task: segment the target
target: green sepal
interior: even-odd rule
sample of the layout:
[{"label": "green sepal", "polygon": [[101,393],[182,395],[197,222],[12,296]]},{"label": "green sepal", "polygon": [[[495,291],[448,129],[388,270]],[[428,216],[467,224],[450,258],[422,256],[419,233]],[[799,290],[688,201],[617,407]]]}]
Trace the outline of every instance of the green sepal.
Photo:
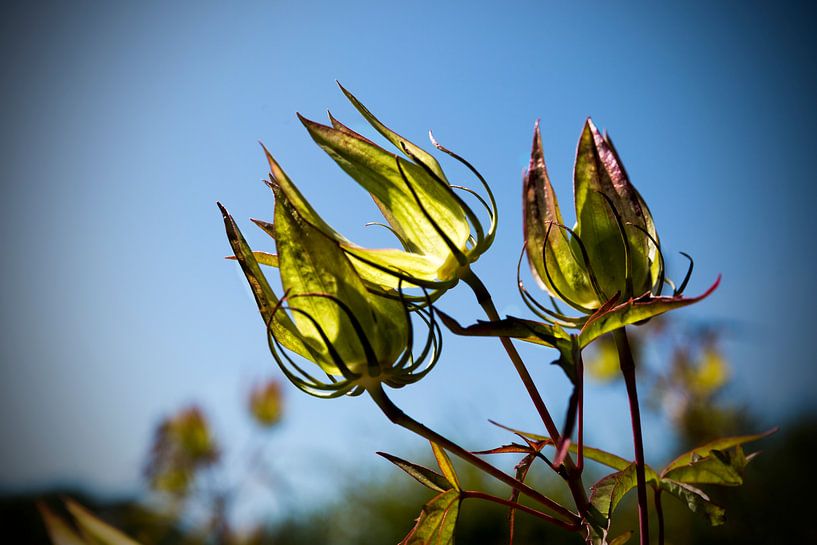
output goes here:
[{"label": "green sepal", "polygon": [[579,347],[584,348],[597,338],[605,334],[630,324],[635,324],[667,312],[693,304],[707,297],[716,290],[720,282],[720,275],[710,288],[699,296],[690,298],[680,296],[672,297],[647,297],[636,299],[632,298],[622,303],[611,305],[605,305],[587,319],[579,334]]},{"label": "green sepal", "polygon": [[418,146],[391,130],[382,123],[351,93],[338,82],[339,87],[347,98],[353,105],[374,128],[398,149],[398,151],[403,152],[403,145],[408,150],[410,154],[416,157],[429,167],[440,179],[447,182],[447,179],[443,171],[436,158]]},{"label": "green sepal", "polygon": [[[303,218],[290,201],[290,196],[281,185],[273,183],[276,198],[275,213],[276,239],[282,285],[289,298],[288,305],[299,330],[321,357],[317,362],[326,372],[337,376],[343,374],[317,328],[321,328],[342,360],[353,372],[360,373],[365,365],[395,362],[406,347],[408,326],[402,307],[398,301],[370,295],[360,277],[336,241],[326,236]],[[364,335],[358,334],[351,317],[336,301],[342,301],[360,325]],[[337,299],[315,296],[323,293]],[[369,343],[374,354],[366,354]]]},{"label": "green sepal", "polygon": [[[654,253],[649,238],[637,228],[625,228],[629,223],[652,234],[656,232],[650,215],[649,223],[644,215],[649,213],[641,197],[629,181],[617,155],[588,117],[578,145],[574,175],[574,189],[577,223],[577,232],[583,240],[600,286],[608,298],[618,292],[630,297],[652,289],[650,252]],[[628,293],[630,285],[635,292]]]},{"label": "green sepal", "polygon": [[[364,281],[385,291],[398,289],[398,285],[405,289],[421,285],[432,289],[438,287],[436,281],[439,261],[424,255],[393,249],[371,249],[363,248],[351,242],[331,227],[314,209],[283,170],[268,150],[262,145],[270,168],[271,186],[276,185],[283,190],[291,204],[303,219],[326,236],[336,241],[353,260],[354,266]],[[256,221],[269,235],[275,238],[275,232]],[[405,278],[414,278],[417,284],[405,280]],[[404,280],[398,278],[399,273],[405,275]]]},{"label": "green sepal", "polygon": [[452,545],[454,540],[454,534],[461,501],[460,492],[454,488],[436,496],[424,506],[414,526],[407,536],[398,545]]},{"label": "green sepal", "polygon": [[282,345],[303,357],[310,359],[316,358],[317,354],[304,342],[291,320],[285,313],[275,311],[279,305],[279,300],[270,287],[253,253],[234,220],[220,203],[217,203],[222,213],[229,242],[247,280],[257,304],[260,313],[265,324]]},{"label": "green sepal", "polygon": [[561,227],[564,223],[558,204],[557,198],[547,172],[538,120],[535,127],[530,163],[528,170],[524,178],[523,195],[523,219],[524,235],[529,264],[534,277],[539,285],[553,296],[568,300],[581,307],[594,308],[601,304],[591,286],[589,277],[582,258],[571,244],[566,230]]},{"label": "green sepal", "polygon": [[[442,185],[428,174],[421,166],[397,157],[350,130],[340,130],[317,123],[301,117],[302,122],[316,143],[334,159],[342,169],[369,192],[384,212],[385,218],[406,243],[410,243],[418,253],[436,257],[441,268],[450,256],[450,251],[434,226],[424,215],[417,202],[418,199],[441,230],[446,233],[456,246],[464,250],[470,233],[470,228],[463,209],[454,197],[450,187]],[[397,167],[398,161],[407,180],[416,194],[416,199]]]},{"label": "green sepal", "polygon": [[394,464],[423,485],[438,492],[443,492],[455,488],[450,481],[445,477],[428,468],[421,466],[384,452],[378,452],[376,453]]}]

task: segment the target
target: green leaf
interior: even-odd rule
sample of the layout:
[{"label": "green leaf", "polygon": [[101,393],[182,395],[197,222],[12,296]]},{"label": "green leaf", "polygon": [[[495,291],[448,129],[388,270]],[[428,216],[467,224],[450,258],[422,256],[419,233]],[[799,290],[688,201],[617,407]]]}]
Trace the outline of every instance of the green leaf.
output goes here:
[{"label": "green leaf", "polygon": [[711,484],[729,486],[737,486],[743,484],[742,474],[748,461],[740,445],[726,451],[712,450],[709,455],[693,461],[688,464],[677,467],[666,472],[663,477],[684,483],[701,484]]},{"label": "green leaf", "polygon": [[627,492],[636,487],[636,464],[633,462],[624,469],[608,475],[600,480],[591,487],[590,503],[609,519],[618,504]]},{"label": "green leaf", "polygon": [[96,517],[84,508],[75,502],[68,500],[66,504],[67,509],[75,519],[77,525],[85,536],[91,539],[86,539],[86,543],[97,545],[140,545],[137,541],[133,540],[117,529],[105,523]]},{"label": "green leaf", "polygon": [[547,290],[554,297],[566,297],[579,306],[590,308],[594,308],[600,304],[592,288],[581,257],[577,256],[565,230],[561,227],[564,223],[558,204],[557,198],[550,181],[545,163],[538,120],[535,126],[534,138],[529,168],[524,179],[523,225],[528,259],[534,277],[542,288]]},{"label": "green leaf", "polygon": [[776,427],[761,433],[749,435],[729,437],[717,439],[680,455],[666,466],[662,471],[662,476],[666,475],[671,471],[677,468],[688,465],[695,461],[708,456],[714,450],[718,450],[723,451],[730,448],[747,443],[756,441],[769,436],[777,431]]},{"label": "green leaf", "polygon": [[[341,168],[369,192],[384,212],[385,218],[407,244],[421,254],[436,257],[441,268],[452,252],[417,204],[418,199],[437,225],[459,249],[464,250],[470,233],[470,228],[464,210],[453,195],[451,188],[436,181],[420,166],[395,156],[349,130],[342,131],[300,117],[303,123],[316,143],[334,159]],[[412,194],[397,167],[398,160],[417,197]]]},{"label": "green leaf", "polygon": [[652,297],[644,299],[630,299],[623,303],[608,308],[604,307],[588,318],[579,335],[579,347],[584,348],[598,337],[627,325],[636,323],[672,310],[693,304],[709,296],[718,286],[720,282],[720,276],[706,292],[697,297],[687,298],[679,296],[675,297]]},{"label": "green leaf", "polygon": [[701,490],[688,484],[675,481],[668,479],[662,479],[660,485],[661,489],[668,492],[685,503],[692,512],[700,513],[706,516],[712,526],[717,526],[725,523],[725,510],[721,507],[711,502],[710,498]]},{"label": "green leaf", "polygon": [[452,463],[450,459],[444,450],[440,446],[433,442],[430,442],[436,460],[443,474],[451,485],[457,490],[461,490],[461,488]]},{"label": "green leaf", "polygon": [[398,545],[453,545],[454,532],[459,512],[460,499],[459,490],[451,489],[435,497],[424,506],[414,526],[407,536]]},{"label": "green leaf", "polygon": [[[583,448],[583,456],[587,458],[619,471],[624,470],[633,463],[616,455],[603,450],[584,445]],[[572,453],[577,454],[578,452],[578,446],[575,444],[571,444],[569,449]]]},{"label": "green leaf", "polygon": [[453,488],[452,483],[443,476],[430,469],[407,461],[395,456],[382,452],[378,452],[379,455],[387,459],[426,487],[439,492],[444,492]]}]

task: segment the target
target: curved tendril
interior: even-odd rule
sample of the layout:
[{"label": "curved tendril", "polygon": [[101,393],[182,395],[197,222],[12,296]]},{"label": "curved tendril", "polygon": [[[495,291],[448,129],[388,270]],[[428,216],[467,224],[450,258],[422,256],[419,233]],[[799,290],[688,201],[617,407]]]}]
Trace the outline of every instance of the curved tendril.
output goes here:
[{"label": "curved tendril", "polygon": [[[441,179],[431,168],[408,149],[404,142],[400,143],[405,154],[417,164],[433,179],[453,198],[461,208],[471,223],[473,227],[477,241],[476,247],[480,246],[485,237],[483,228],[472,208],[460,197],[454,192],[452,188],[446,181]],[[405,174],[403,176],[405,180]]]},{"label": "curved tendril", "polygon": [[572,327],[575,325],[569,317],[558,315],[537,301],[533,295],[527,290],[521,278],[521,263],[525,253],[527,242],[523,242],[521,253],[517,263],[517,287],[519,293],[529,310],[541,319],[549,323]]},{"label": "curved tendril", "polygon": [[[325,398],[338,397],[345,394],[352,386],[352,381],[344,381],[343,383],[331,384],[326,384],[316,380],[312,383],[306,382],[290,371],[281,359],[282,354],[293,366],[297,367],[272,333],[271,329],[268,329],[268,343],[270,351],[279,367],[287,378],[300,389],[305,392],[316,397]],[[278,346],[281,354],[276,350],[275,346]]]},{"label": "curved tendril", "polygon": [[321,338],[329,353],[333,363],[341,373],[344,378],[348,380],[354,380],[362,376],[351,371],[345,363],[337,350],[329,339],[325,332],[316,319],[306,312],[297,308],[289,307],[290,312],[299,313],[308,319],[315,328]]},{"label": "curved tendril", "polygon": [[432,217],[419,198],[411,183],[408,179],[403,169],[399,158],[395,155],[395,159],[398,170],[404,182],[408,188],[423,215],[431,224],[436,233],[441,237],[451,253],[452,253],[460,266],[464,266],[468,263],[466,257],[440,226]]},{"label": "curved tendril", "polygon": [[548,242],[551,231],[554,223],[549,221],[543,246],[543,263],[546,277],[548,282],[555,292],[556,292],[557,296],[574,308],[582,312],[591,313],[594,311],[576,303],[562,293],[555,284],[550,274],[548,266],[547,254]]},{"label": "curved tendril", "polygon": [[406,243],[393,227],[385,223],[372,221],[373,222],[367,222],[363,227],[370,227],[375,226],[384,228],[390,231],[397,239],[400,243],[404,250],[408,251],[407,245]]},{"label": "curved tendril", "polygon": [[[431,358],[421,376],[424,376],[438,361],[442,351],[443,341],[443,335],[438,321],[436,320],[434,308],[430,298],[426,292],[426,308],[419,314],[429,327],[429,339],[432,343],[432,349]],[[425,360],[429,350],[425,349],[418,360],[419,363]],[[424,314],[427,314],[428,320]]]},{"label": "curved tendril", "polygon": [[[274,335],[272,325],[275,317],[278,311],[284,308],[284,303],[291,290],[286,290],[282,299],[280,299],[272,310],[269,318],[266,322],[266,326],[268,334],[268,344],[272,339],[279,348],[281,353],[290,365],[298,371],[302,375],[304,379],[309,381],[317,386],[323,383],[304,370],[291,358],[278,340]],[[276,360],[282,368],[284,367],[274,347],[271,343],[269,347]],[[308,344],[304,342],[304,344],[310,352],[312,352]],[[317,358],[317,354],[312,355]]]},{"label": "curved tendril", "polygon": [[315,297],[328,299],[335,303],[346,315],[354,329],[365,355],[371,376],[375,376],[379,375],[381,370],[378,358],[362,326],[357,318],[345,302],[333,295],[324,293],[300,293],[290,297],[290,299],[301,297]]},{"label": "curved tendril", "polygon": [[432,362],[429,366],[433,366],[436,362],[439,344],[436,338],[437,332],[435,328],[431,323],[426,315],[425,311],[417,313],[425,324],[427,328],[428,332],[423,348],[419,355],[415,356],[412,354],[409,365],[403,369],[407,372],[413,372],[424,364],[426,359],[433,348]]},{"label": "curved tendril", "polygon": [[470,188],[460,185],[451,185],[451,189],[456,189],[464,191],[470,194],[476,198],[483,206],[486,210],[492,223],[494,220],[494,214],[488,202],[478,193],[474,190]]},{"label": "curved tendril", "polygon": [[625,266],[625,299],[629,299],[633,297],[634,293],[633,280],[632,276],[633,272],[632,253],[628,238],[625,232],[624,223],[611,198],[600,191],[595,191],[604,198],[614,216],[624,248]]},{"label": "curved tendril", "polygon": [[365,392],[365,388],[364,387],[360,385],[356,385],[352,390],[348,392],[348,395],[353,397],[358,396]]},{"label": "curved tendril", "polygon": [[390,370],[398,369],[402,369],[411,358],[411,354],[414,341],[414,330],[409,307],[409,303],[406,302],[402,289],[402,280],[399,281],[397,290],[400,297],[400,301],[404,312],[404,318],[407,324],[407,334],[406,347],[399,360],[390,366]]},{"label": "curved tendril", "polygon": [[[339,397],[347,393],[353,387],[353,382],[348,380],[339,383],[330,375],[326,375],[333,384],[327,384],[318,380],[297,365],[274,335],[271,325],[277,312],[283,308],[284,299],[280,299],[277,303],[266,323],[269,350],[279,367],[287,378],[301,390],[316,397],[323,398]],[[291,371],[283,361],[282,357],[304,377],[303,379]],[[290,291],[286,290],[285,297]]]},{"label": "curved tendril", "polygon": [[643,233],[651,242],[655,246],[659,260],[659,274],[652,289],[653,296],[660,296],[665,280],[665,262],[660,245],[656,239],[644,228],[631,222],[627,222],[626,226],[634,227]]},{"label": "curved tendril", "polygon": [[[417,313],[426,325],[429,332],[422,351],[420,355],[415,358],[412,353],[411,363],[403,369],[403,373],[411,373],[412,381],[418,380],[427,374],[437,362],[441,353],[442,339],[441,332],[434,316],[433,306],[428,299],[425,308],[417,309]],[[413,372],[425,364],[427,367],[417,374]],[[432,357],[426,362],[430,352]]]},{"label": "curved tendril", "polygon": [[434,137],[431,131],[429,131],[429,137],[433,145],[439,150],[447,154],[464,165],[476,176],[483,186],[488,196],[491,206],[492,212],[491,216],[492,220],[483,244],[486,248],[491,245],[495,237],[498,220],[498,209],[494,195],[485,179],[473,165],[462,157],[439,144]]},{"label": "curved tendril", "polygon": [[585,266],[593,288],[597,296],[601,301],[605,301],[609,300],[605,292],[601,289],[589,258],[589,255],[583,242],[574,230],[562,224],[554,223],[552,224],[567,231],[576,241],[580,249]]},{"label": "curved tendril", "polygon": [[694,261],[692,257],[688,254],[684,252],[678,252],[689,260],[689,267],[685,276],[683,280],[677,289],[674,293],[674,296],[682,295],[691,277],[693,271],[694,265]]},{"label": "curved tendril", "polygon": [[670,286],[670,287],[673,291],[673,296],[677,296],[677,291],[676,287],[674,283],[669,277],[665,277],[664,279],[664,283]]}]

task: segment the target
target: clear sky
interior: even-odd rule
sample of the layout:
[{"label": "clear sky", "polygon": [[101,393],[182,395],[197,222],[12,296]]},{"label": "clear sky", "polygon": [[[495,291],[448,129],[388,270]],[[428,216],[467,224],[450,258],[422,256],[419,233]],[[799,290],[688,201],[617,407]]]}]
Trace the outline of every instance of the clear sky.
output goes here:
[{"label": "clear sky", "polygon": [[[476,266],[503,312],[523,313],[514,285],[514,265],[521,245],[520,174],[527,163],[533,124],[540,117],[546,157],[564,209],[570,210],[573,152],[586,115],[610,131],[634,182],[653,210],[665,250],[693,253],[697,268],[688,293],[700,292],[722,272],[723,285],[709,300],[680,315],[724,321],[739,330],[728,346],[736,380],[732,392],[770,424],[813,405],[817,375],[812,344],[815,321],[808,294],[815,270],[814,175],[815,9],[799,3],[750,2],[506,2],[299,2],[5,2],[0,10],[0,178],[3,187],[0,370],[0,489],[80,482],[104,493],[139,490],[141,465],[152,428],[162,416],[189,402],[201,402],[213,416],[221,440],[235,444],[248,432],[242,399],[253,381],[278,374],[266,347],[263,327],[235,264],[222,260],[229,251],[215,200],[225,202],[255,246],[272,250],[272,242],[250,224],[247,217],[272,218],[272,197],[260,181],[267,172],[257,141],[265,142],[321,213],[341,231],[364,243],[378,237],[361,227],[378,216],[364,194],[310,140],[294,112],[321,120],[328,110],[356,129],[364,125],[334,84],[337,78],[395,130],[422,144],[430,127],[441,142],[470,159],[489,179],[500,203],[501,223],[495,246]],[[496,341],[447,338],[444,358],[429,378],[393,396],[410,413],[478,449],[499,440],[487,417],[535,429],[536,421]],[[389,426],[367,398],[317,401],[287,385],[287,421],[275,438],[277,462],[291,474],[331,475],[335,467],[382,467],[372,451],[420,449],[418,441]],[[625,450],[626,402],[620,393],[598,387],[589,394],[589,435],[596,444]],[[523,349],[556,415],[568,388],[548,351]],[[480,314],[462,287],[442,300],[441,307],[465,321]],[[649,421],[646,434],[660,434],[662,423]],[[685,261],[668,256],[677,277]],[[656,442],[647,445],[654,457],[665,454]]]}]

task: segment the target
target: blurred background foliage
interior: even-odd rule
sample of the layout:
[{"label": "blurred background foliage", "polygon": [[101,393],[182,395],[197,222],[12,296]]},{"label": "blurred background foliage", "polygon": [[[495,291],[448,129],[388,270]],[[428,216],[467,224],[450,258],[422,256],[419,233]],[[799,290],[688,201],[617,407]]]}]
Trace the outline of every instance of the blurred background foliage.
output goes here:
[{"label": "blurred background foliage", "polygon": [[[260,515],[250,523],[232,524],[232,507],[247,490],[247,484],[261,485],[270,497],[287,495],[286,468],[275,465],[275,429],[281,420],[284,405],[279,382],[272,380],[254,386],[247,396],[247,415],[255,424],[257,438],[239,459],[242,467],[227,471],[222,454],[235,446],[219,444],[204,408],[187,405],[158,423],[152,444],[146,447],[145,479],[151,491],[147,498],[101,499],[76,490],[56,490],[29,496],[5,497],[0,500],[0,523],[6,536],[14,536],[18,542],[44,545],[49,542],[35,504],[38,500],[65,517],[64,500],[69,497],[88,507],[95,514],[143,544],[238,545],[297,545],[304,544],[353,545],[397,543],[407,532],[431,493],[398,471],[376,472],[374,456],[341,479],[343,491],[328,503],[289,511],[283,516]],[[665,317],[633,329],[632,339],[643,364],[639,370],[648,409],[661,414],[674,431],[675,452],[699,445],[715,437],[758,431],[748,407],[725,401],[724,391],[728,389],[731,364],[724,357],[720,346],[727,331],[713,324],[691,324]],[[673,499],[664,500],[668,544],[742,543],[815,542],[817,532],[809,524],[785,524],[794,501],[804,513],[817,508],[813,495],[797,493],[794,483],[801,483],[817,446],[817,415],[806,415],[782,424],[780,432],[756,446],[762,453],[749,465],[743,486],[739,489],[707,490],[715,501],[727,509],[727,524],[714,528]],[[467,499],[455,537],[459,545],[498,545],[508,543],[508,512],[500,506]],[[518,513],[515,542],[519,545],[578,543],[576,536]],[[619,378],[615,354],[607,340],[600,341],[586,355],[590,378],[613,385]],[[634,494],[630,494],[621,508],[611,535],[636,529]],[[459,477],[466,488],[506,493],[479,473],[463,466]],[[545,491],[562,490],[541,467],[531,473],[531,481]],[[585,481],[587,485],[603,475],[603,468],[590,464]],[[430,449],[417,453],[413,460],[433,467]],[[568,496],[548,492],[569,505]]]}]

